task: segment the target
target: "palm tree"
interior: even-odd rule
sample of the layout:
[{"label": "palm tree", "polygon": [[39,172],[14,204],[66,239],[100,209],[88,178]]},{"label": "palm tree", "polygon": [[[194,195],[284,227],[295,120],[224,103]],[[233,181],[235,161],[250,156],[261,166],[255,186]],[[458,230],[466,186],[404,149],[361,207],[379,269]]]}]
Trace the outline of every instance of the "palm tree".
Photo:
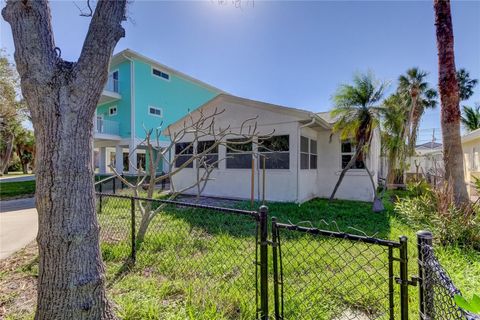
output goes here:
[{"label": "palm tree", "polygon": [[405,161],[403,161],[406,150],[406,145],[403,136],[405,123],[408,115],[405,99],[397,92],[388,97],[384,102],[381,112],[382,116],[382,152],[386,155],[388,163],[387,181],[387,185],[393,184],[396,181],[397,169],[401,169],[403,173]]},{"label": "palm tree", "polygon": [[459,86],[456,77],[454,50],[454,41],[450,5],[450,0],[434,0],[435,22],[438,57],[438,63],[439,77],[438,81],[441,103],[441,118],[444,152],[445,179],[452,185],[455,205],[460,206],[469,202],[464,176],[463,152],[461,143],[460,128]]},{"label": "palm tree", "polygon": [[465,127],[468,131],[472,131],[477,129],[480,128],[480,104],[476,104],[476,106],[474,107],[463,106],[463,115],[461,116],[461,120]]},{"label": "palm tree", "polygon": [[[352,139],[356,146],[356,151],[355,153],[342,171],[331,195],[329,200],[333,199],[346,173],[353,165],[361,155],[366,154],[371,141],[374,130],[379,124],[379,116],[380,108],[377,106],[383,97],[386,84],[376,80],[373,74],[369,72],[365,74],[358,74],[353,77],[353,85],[346,84],[341,85],[333,97],[334,107],[330,114],[337,119],[332,132],[340,132],[341,139]],[[373,185],[373,179],[367,167],[365,167],[369,174]]]},{"label": "palm tree", "polygon": [[437,94],[435,90],[430,88],[428,82],[424,81],[428,75],[428,73],[417,68],[412,68],[407,70],[406,74],[399,77],[399,85],[398,90],[405,98],[408,102],[408,106],[409,114],[406,120],[404,131],[404,138],[408,143],[408,155],[411,155],[414,151],[416,143],[420,121],[426,108],[432,108],[436,107],[436,100]]},{"label": "palm tree", "polygon": [[457,80],[459,88],[459,95],[460,101],[464,101],[469,99],[473,94],[473,88],[477,85],[478,81],[477,79],[472,79],[471,80],[469,72],[465,70],[467,69],[461,68],[463,69],[459,69],[456,73]]}]

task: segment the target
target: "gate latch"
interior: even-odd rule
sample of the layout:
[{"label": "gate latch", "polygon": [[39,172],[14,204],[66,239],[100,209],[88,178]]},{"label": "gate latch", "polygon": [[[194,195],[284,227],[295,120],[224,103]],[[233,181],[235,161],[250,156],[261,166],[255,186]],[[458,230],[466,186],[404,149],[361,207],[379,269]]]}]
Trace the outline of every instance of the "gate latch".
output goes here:
[{"label": "gate latch", "polygon": [[[416,286],[418,286],[417,285],[419,281],[419,277],[417,276],[413,276],[410,278],[412,279],[407,281],[407,285]],[[402,279],[398,278],[400,277],[395,277],[395,279],[396,283],[401,284],[403,283]]]}]

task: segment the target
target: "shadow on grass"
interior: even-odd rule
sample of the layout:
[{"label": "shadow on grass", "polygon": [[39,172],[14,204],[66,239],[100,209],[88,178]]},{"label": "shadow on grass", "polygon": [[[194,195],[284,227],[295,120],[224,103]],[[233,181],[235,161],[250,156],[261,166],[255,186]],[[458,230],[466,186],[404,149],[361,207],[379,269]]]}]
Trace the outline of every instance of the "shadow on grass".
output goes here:
[{"label": "shadow on grass", "polygon": [[108,280],[107,283],[107,289],[111,288],[129,274],[132,270],[135,264],[134,260],[131,258],[127,258],[118,270],[114,275],[113,278]]}]

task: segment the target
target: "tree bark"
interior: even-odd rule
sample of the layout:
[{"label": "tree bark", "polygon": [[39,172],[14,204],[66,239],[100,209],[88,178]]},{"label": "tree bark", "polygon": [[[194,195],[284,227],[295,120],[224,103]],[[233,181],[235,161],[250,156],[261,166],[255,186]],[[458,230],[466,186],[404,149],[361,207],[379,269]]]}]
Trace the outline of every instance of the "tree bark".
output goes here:
[{"label": "tree bark", "polygon": [[456,77],[455,61],[454,54],[454,39],[449,0],[434,0],[435,20],[437,44],[438,56],[439,78],[439,88],[441,103],[441,120],[443,140],[443,150],[445,170],[445,178],[448,183],[452,184],[455,204],[458,206],[468,203],[469,199],[464,178],[464,173],[463,152],[461,143],[460,128],[460,123],[461,115],[459,105],[459,89]]},{"label": "tree bark", "polygon": [[55,47],[51,23],[50,8],[46,1],[25,1],[8,1],[2,12],[4,19],[11,25],[15,48],[14,56],[21,81],[22,92],[30,111],[36,139],[36,201],[39,223],[37,239],[39,250],[39,268],[36,319],[115,319],[113,311],[106,297],[104,271],[99,245],[99,226],[96,218],[93,179],[94,174],[92,162],[93,134],[93,118],[96,106],[107,78],[109,60],[117,42],[125,34],[120,22],[124,20],[125,1],[98,1],[78,64],[61,60],[60,50]]}]

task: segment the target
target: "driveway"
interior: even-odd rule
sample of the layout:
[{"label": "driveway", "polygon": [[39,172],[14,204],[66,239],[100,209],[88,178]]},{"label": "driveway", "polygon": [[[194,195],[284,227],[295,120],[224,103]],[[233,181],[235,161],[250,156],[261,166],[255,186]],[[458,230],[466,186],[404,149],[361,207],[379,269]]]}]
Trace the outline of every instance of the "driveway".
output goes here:
[{"label": "driveway", "polygon": [[15,252],[21,249],[36,238],[38,227],[38,222],[37,213],[35,206],[34,198],[26,198],[28,199],[23,199],[4,201],[0,201],[0,259],[6,258]]}]

